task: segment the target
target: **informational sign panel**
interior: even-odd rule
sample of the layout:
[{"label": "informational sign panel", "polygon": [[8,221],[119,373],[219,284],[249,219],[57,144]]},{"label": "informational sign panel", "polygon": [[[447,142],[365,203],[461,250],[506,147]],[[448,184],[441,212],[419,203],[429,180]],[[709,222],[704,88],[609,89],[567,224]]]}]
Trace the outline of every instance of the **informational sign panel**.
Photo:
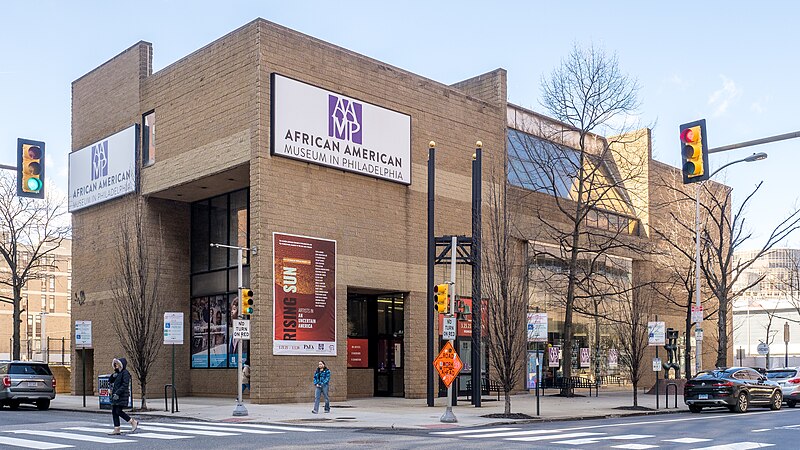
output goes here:
[{"label": "informational sign panel", "polygon": [[273,233],[274,317],[274,326],[273,355],[320,355],[333,356],[337,355],[336,336],[336,241],[316,238],[278,233]]},{"label": "informational sign panel", "polygon": [[455,340],[457,331],[456,327],[457,325],[457,321],[455,317],[445,317],[443,320],[442,338],[445,340]]},{"label": "informational sign panel", "polygon": [[661,358],[654,358],[652,361],[652,365],[653,371],[658,372],[660,372],[662,369],[662,363],[660,359]]},{"label": "informational sign panel", "polygon": [[536,387],[537,380],[541,378],[541,369],[542,352],[530,350],[528,352],[527,375],[527,389],[535,389]]},{"label": "informational sign panel", "polygon": [[548,366],[551,368],[555,368],[559,367],[560,363],[559,352],[559,347],[548,347]]},{"label": "informational sign panel", "polygon": [[618,358],[619,354],[617,349],[612,348],[608,350],[607,360],[608,358],[608,365],[609,369],[617,369],[618,367]]},{"label": "informational sign panel", "polygon": [[648,346],[659,345],[664,345],[666,341],[665,332],[666,334],[665,323],[663,322],[648,322]]},{"label": "informational sign panel", "polygon": [[272,154],[404,184],[411,184],[411,116],[381,107],[273,73],[272,78],[272,130],[270,150]]},{"label": "informational sign panel", "polygon": [[136,145],[137,129],[135,125],[81,149],[69,154],[68,199],[68,210],[71,212],[116,198],[136,190]]},{"label": "informational sign panel", "polygon": [[760,355],[764,355],[769,354],[770,350],[770,348],[768,344],[762,342],[760,343],[759,343],[757,347],[757,351]]},{"label": "informational sign panel", "polygon": [[462,362],[450,341],[447,341],[433,363],[435,368],[446,387],[449,387],[457,376],[463,367],[463,363]]},{"label": "informational sign panel", "polygon": [[76,348],[92,348],[92,321],[75,321],[75,342]]},{"label": "informational sign panel", "polygon": [[365,339],[347,338],[348,350],[348,368],[369,368],[368,349],[369,340]]},{"label": "informational sign panel", "polygon": [[580,348],[580,367],[583,368],[587,368],[591,366],[590,358],[591,352],[590,353],[590,348]]},{"label": "informational sign panel", "polygon": [[243,340],[250,340],[250,320],[240,320],[238,319],[233,321],[233,338]]},{"label": "informational sign panel", "polygon": [[185,342],[183,340],[184,332],[184,316],[182,312],[164,312],[164,345],[181,345]]},{"label": "informational sign panel", "polygon": [[699,323],[703,321],[703,314],[704,314],[702,305],[700,306],[692,305],[691,308],[691,319],[692,323]]},{"label": "informational sign panel", "polygon": [[548,326],[547,317],[547,313],[527,313],[527,324],[528,342],[547,342]]},{"label": "informational sign panel", "polygon": [[695,329],[695,337],[696,341],[703,341],[703,334],[704,334],[702,329]]}]

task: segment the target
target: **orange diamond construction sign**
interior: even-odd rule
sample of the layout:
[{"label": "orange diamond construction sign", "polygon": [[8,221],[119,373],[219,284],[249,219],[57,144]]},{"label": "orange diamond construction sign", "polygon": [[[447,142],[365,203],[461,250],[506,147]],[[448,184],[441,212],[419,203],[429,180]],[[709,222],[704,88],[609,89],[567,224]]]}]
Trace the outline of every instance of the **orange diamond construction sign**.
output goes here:
[{"label": "orange diamond construction sign", "polygon": [[463,367],[463,364],[450,341],[448,341],[443,347],[433,364],[439,375],[446,387],[450,387],[450,386]]}]

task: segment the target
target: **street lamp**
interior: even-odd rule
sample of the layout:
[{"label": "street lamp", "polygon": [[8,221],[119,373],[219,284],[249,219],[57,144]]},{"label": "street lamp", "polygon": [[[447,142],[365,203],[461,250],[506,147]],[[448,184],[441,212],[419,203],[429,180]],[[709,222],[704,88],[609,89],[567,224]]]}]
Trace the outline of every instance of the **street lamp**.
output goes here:
[{"label": "street lamp", "polygon": [[[695,268],[695,301],[696,309],[701,316],[695,323],[695,347],[696,351],[695,366],[695,373],[699,373],[702,366],[702,331],[701,326],[703,318],[701,312],[700,273],[700,208],[699,197],[700,189],[704,182],[697,183],[695,199],[696,201],[696,212],[695,231],[696,235]],[[709,175],[709,179],[722,170],[734,164],[742,162],[753,162],[762,160],[767,158],[767,153],[759,152],[745,158],[733,161],[723,165],[714,171]]]}]

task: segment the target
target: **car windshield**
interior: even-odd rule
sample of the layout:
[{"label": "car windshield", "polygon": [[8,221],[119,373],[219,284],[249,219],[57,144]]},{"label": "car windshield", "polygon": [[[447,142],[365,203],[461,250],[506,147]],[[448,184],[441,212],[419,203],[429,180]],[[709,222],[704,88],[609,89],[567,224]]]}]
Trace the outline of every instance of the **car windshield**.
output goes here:
[{"label": "car windshield", "polygon": [[8,374],[25,375],[31,375],[48,376],[52,375],[52,374],[48,366],[41,364],[11,364]]},{"label": "car windshield", "polygon": [[774,370],[768,371],[767,376],[769,379],[784,378],[790,378],[796,375],[797,371],[792,369],[786,370]]}]

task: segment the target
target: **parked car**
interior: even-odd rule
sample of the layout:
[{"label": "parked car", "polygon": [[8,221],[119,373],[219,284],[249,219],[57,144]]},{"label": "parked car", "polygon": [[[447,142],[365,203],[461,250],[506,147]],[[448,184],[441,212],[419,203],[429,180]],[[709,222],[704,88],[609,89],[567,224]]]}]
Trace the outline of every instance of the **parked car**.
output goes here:
[{"label": "parked car", "polygon": [[789,408],[794,408],[799,401],[800,403],[800,376],[798,373],[800,369],[796,367],[789,367],[785,368],[773,369],[768,370],[767,375],[769,379],[778,383],[783,393],[785,402]]},{"label": "parked car", "polygon": [[704,407],[725,406],[736,412],[746,412],[750,406],[763,406],[775,410],[781,409],[783,397],[781,387],[776,383],[769,382],[767,378],[751,368],[733,367],[702,372],[687,382],[684,388],[684,400],[692,413],[699,413]]},{"label": "parked car", "polygon": [[17,409],[23,403],[35,404],[39,410],[48,410],[51,401],[56,395],[56,380],[47,364],[42,362],[24,361],[6,361],[0,363],[0,408],[7,405],[12,409]]}]

